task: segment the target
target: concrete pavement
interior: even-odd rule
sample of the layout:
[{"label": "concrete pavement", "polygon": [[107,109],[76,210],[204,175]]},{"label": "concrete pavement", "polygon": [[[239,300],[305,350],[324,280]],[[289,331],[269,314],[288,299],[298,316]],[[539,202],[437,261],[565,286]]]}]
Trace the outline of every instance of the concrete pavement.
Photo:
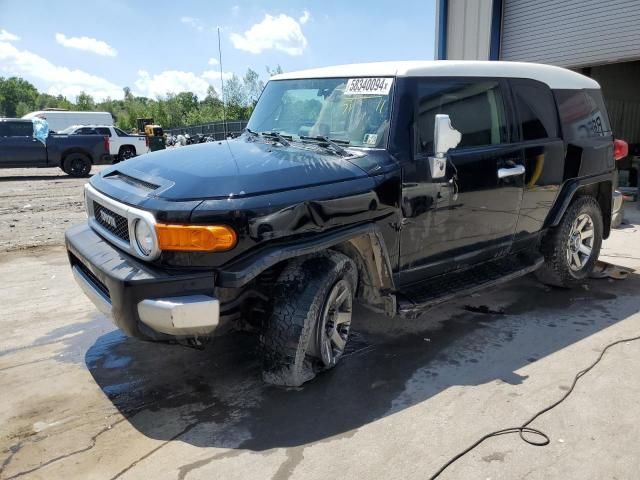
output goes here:
[{"label": "concrete pavement", "polygon": [[[564,393],[576,372],[592,362],[606,343],[640,334],[640,277],[635,273],[626,281],[591,280],[582,288],[569,291],[547,289],[530,277],[439,307],[417,321],[393,321],[359,310],[350,354],[335,370],[298,389],[271,388],[261,384],[256,340],[246,333],[221,338],[201,352],[177,346],[150,344],[123,337],[82,295],[73,282],[62,247],[53,247],[0,254],[2,327],[0,342],[0,478],[50,479],[290,479],[425,479],[444,462],[486,432],[519,424]],[[444,473],[441,479],[636,479],[640,470],[638,419],[640,415],[640,342],[617,346],[580,382],[570,399],[534,423],[552,438],[548,447],[531,447],[514,435],[489,440]],[[640,270],[640,217],[630,209],[635,225],[615,231],[605,245],[602,258]],[[469,311],[484,306],[489,314]]]}]

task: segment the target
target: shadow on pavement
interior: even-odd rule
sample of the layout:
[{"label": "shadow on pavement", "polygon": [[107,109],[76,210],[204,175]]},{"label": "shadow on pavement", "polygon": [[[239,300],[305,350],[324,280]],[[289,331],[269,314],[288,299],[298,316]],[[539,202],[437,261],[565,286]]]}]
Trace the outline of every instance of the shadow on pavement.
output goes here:
[{"label": "shadow on pavement", "polygon": [[64,173],[61,170],[59,175],[24,175],[0,176],[0,183],[5,182],[32,181],[39,181],[66,180],[70,181],[75,180],[81,180],[82,178],[89,179],[94,173],[90,173],[88,176],[80,178],[71,176]]},{"label": "shadow on pavement", "polygon": [[[632,295],[640,284],[639,275],[633,275],[625,282],[589,281],[588,289],[552,290],[540,285],[532,278],[525,278],[488,293],[466,298],[428,313],[417,321],[391,321],[363,311],[353,320],[360,323],[350,354],[338,367],[299,389],[286,389],[267,386],[261,382],[257,340],[249,334],[232,334],[218,339],[203,352],[172,345],[146,343],[125,337],[117,331],[99,337],[86,353],[85,362],[98,385],[133,426],[146,436],[164,440],[176,439],[202,447],[222,447],[260,451],[304,445],[332,437],[352,435],[359,427],[426,400],[454,385],[477,385],[496,380],[517,384],[527,380],[515,372],[529,363],[551,354],[626,318],[640,309],[640,300]],[[464,308],[471,303],[476,306],[469,311]]]}]

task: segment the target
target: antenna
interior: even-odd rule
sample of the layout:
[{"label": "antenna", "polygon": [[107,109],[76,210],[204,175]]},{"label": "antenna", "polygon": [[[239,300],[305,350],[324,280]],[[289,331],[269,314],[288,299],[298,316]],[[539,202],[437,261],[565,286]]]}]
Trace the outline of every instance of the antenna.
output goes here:
[{"label": "antenna", "polygon": [[222,101],[223,115],[223,121],[224,135],[225,141],[227,138],[227,129],[226,108],[226,104],[224,88],[223,71],[222,63],[221,46],[220,33],[220,29],[218,26],[217,31],[218,40],[219,60],[220,72]]}]

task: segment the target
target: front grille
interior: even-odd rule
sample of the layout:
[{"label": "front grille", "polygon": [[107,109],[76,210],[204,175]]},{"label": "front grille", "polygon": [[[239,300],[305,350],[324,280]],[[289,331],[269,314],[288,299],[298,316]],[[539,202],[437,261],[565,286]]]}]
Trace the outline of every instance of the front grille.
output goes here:
[{"label": "front grille", "polygon": [[111,233],[121,239],[127,242],[130,241],[127,218],[112,211],[95,201],[94,200],[93,206],[95,221]]},{"label": "front grille", "polygon": [[78,260],[74,257],[75,262],[73,262],[75,266],[79,268],[85,276],[89,278],[93,285],[95,287],[102,293],[103,293],[106,298],[110,299],[110,294],[108,289],[106,285],[95,276],[83,263]]}]

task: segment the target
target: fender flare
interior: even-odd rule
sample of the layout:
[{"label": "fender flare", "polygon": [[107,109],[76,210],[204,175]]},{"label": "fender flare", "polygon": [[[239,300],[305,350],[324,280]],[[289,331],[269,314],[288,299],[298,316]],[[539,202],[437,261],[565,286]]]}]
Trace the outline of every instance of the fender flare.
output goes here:
[{"label": "fender flare", "polygon": [[[591,189],[598,193],[600,185],[606,182],[610,183],[610,189],[608,197],[613,197],[613,171],[603,174],[583,178],[573,179],[568,181],[563,184],[553,205],[544,223],[544,228],[554,227],[558,226],[568,208],[578,192],[582,189]],[[605,233],[604,238],[608,238],[608,233],[610,229],[611,213],[610,209],[602,212],[605,225]],[[611,207],[611,202],[608,207]]]},{"label": "fender flare", "polygon": [[84,155],[89,159],[92,164],[96,164],[95,163],[94,159],[90,152],[80,147],[71,147],[64,150],[60,153],[60,164],[62,165],[67,157],[72,154],[77,153]]},{"label": "fender flare", "polygon": [[125,143],[119,147],[118,152],[119,153],[121,152],[123,148],[130,147],[137,155],[137,150],[135,145],[133,144]]},{"label": "fender flare", "polygon": [[242,288],[270,267],[287,260],[305,255],[313,254],[328,249],[335,249],[351,257],[357,265],[360,276],[358,295],[364,304],[379,312],[394,315],[396,310],[395,296],[391,293],[395,291],[392,268],[386,245],[376,224],[365,224],[345,228],[315,236],[310,239],[302,239],[268,246],[222,267],[216,274],[216,286],[224,288]]}]

